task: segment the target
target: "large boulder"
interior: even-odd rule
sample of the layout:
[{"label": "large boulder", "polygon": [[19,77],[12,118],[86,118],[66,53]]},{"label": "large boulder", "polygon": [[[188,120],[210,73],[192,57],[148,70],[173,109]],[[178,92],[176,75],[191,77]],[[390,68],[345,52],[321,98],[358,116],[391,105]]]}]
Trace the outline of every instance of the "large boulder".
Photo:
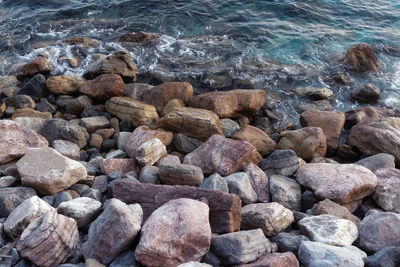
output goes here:
[{"label": "large boulder", "polygon": [[115,74],[103,74],[94,79],[86,81],[79,89],[79,93],[85,94],[92,98],[104,100],[113,97],[122,96],[124,92],[124,83],[122,79],[119,75]]},{"label": "large boulder", "polygon": [[364,258],[365,265],[368,267],[398,267],[400,264],[400,247],[396,247],[392,246],[393,247],[387,247],[370,256],[366,258]]},{"label": "large boulder", "polygon": [[55,94],[74,94],[78,92],[79,88],[83,85],[84,81],[81,77],[77,76],[54,76],[47,79],[46,82],[47,89],[52,93]]},{"label": "large boulder", "polygon": [[41,55],[39,55],[39,56],[32,60],[31,62],[27,63],[19,68],[17,76],[20,79],[29,77],[33,77],[35,75],[39,73],[44,74],[49,74],[51,70],[51,68],[50,64],[48,60],[45,56]]},{"label": "large boulder", "polygon": [[241,129],[232,136],[231,138],[237,140],[241,140],[246,141],[253,145],[257,150],[263,157],[270,155],[275,149],[276,147],[276,143],[269,137],[267,133],[260,129],[256,127],[249,125],[247,125]]},{"label": "large boulder", "polygon": [[147,219],[142,228],[140,241],[135,251],[135,256],[138,261],[147,266],[176,266],[182,263],[193,261],[200,261],[203,256],[208,252],[211,242],[211,228],[209,222],[209,208],[206,204],[196,200],[185,198],[180,198],[168,202],[163,205],[153,212],[151,216]]},{"label": "large boulder", "polygon": [[383,168],[376,171],[375,173],[378,178],[379,183],[374,193],[373,197],[377,204],[385,210],[400,213],[400,170],[393,168]]},{"label": "large boulder", "polygon": [[379,72],[381,69],[380,63],[375,54],[372,47],[369,44],[361,43],[349,47],[346,52],[346,59],[349,65],[353,67],[356,71],[363,72],[369,72],[367,71],[375,72]]},{"label": "large boulder", "polygon": [[52,144],[52,146],[53,148],[64,156],[65,156],[74,160],[79,160],[80,158],[80,149],[78,145],[69,141],[63,140],[54,140]]}]

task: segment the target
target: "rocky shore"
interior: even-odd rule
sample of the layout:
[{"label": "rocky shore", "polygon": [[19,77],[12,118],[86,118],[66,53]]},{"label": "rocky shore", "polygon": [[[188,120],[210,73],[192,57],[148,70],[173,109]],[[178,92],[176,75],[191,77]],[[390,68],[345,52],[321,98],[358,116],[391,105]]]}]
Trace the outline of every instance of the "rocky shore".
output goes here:
[{"label": "rocky shore", "polygon": [[[305,266],[398,266],[400,261],[400,119],[393,110],[369,106],[343,112],[325,109],[335,95],[328,88],[298,87],[295,92],[298,97],[308,97],[314,101],[302,110],[298,126],[287,122],[269,109],[266,103],[267,94],[264,90],[240,89],[202,93],[187,82],[167,82],[156,85],[137,83],[140,72],[127,50],[109,55],[95,55],[99,60],[87,67],[83,77],[51,75],[53,67],[45,56],[40,56],[18,67],[14,75],[0,78],[0,266],[111,266],[176,266],[185,267],[208,266],[290,267]],[[380,72],[380,64],[372,48],[364,43],[349,47],[346,54],[348,67],[357,72]],[[380,98],[380,89],[367,83],[350,94],[358,102],[372,103]],[[122,35],[121,41],[148,43],[158,40],[155,34]],[[68,38],[71,45],[82,46],[96,45],[96,40],[85,37]],[[350,83],[347,75],[339,74],[332,78],[337,83]],[[80,64],[76,58],[64,58],[69,65]]]}]

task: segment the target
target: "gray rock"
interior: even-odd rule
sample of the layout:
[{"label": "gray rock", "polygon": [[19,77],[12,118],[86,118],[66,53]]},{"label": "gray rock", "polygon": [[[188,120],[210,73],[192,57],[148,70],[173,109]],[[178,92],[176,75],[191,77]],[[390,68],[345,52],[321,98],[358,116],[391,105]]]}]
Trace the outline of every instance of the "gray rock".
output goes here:
[{"label": "gray rock", "polygon": [[10,187],[6,188],[0,188],[0,217],[5,217],[9,216],[12,211],[25,200],[35,195],[36,195],[36,191],[32,188],[28,187]]},{"label": "gray rock", "polygon": [[179,265],[176,267],[212,267],[214,266],[204,263],[197,262],[193,261],[190,261],[192,262],[187,262]]},{"label": "gray rock", "polygon": [[125,158],[126,157],[126,153],[122,150],[121,149],[117,149],[117,150],[112,151],[106,154],[105,159],[121,158]]},{"label": "gray rock", "polygon": [[180,133],[174,135],[173,143],[177,151],[178,151],[185,154],[191,153],[193,151],[203,143],[203,142],[197,139],[189,137]]},{"label": "gray rock", "polygon": [[34,130],[38,132],[44,124],[46,120],[47,119],[42,118],[24,117],[18,117],[13,120],[22,126],[29,129]]},{"label": "gray rock", "polygon": [[257,195],[257,202],[268,203],[270,199],[269,181],[267,175],[256,165],[252,163],[250,163],[245,167],[245,171],[249,178],[252,186]]},{"label": "gray rock", "polygon": [[248,204],[253,203],[257,201],[257,195],[253,189],[250,182],[249,178],[247,174],[243,172],[238,172],[225,177],[227,181],[229,190],[230,193],[238,195],[244,204]]},{"label": "gray rock", "polygon": [[393,168],[384,168],[376,171],[375,173],[378,178],[379,183],[373,195],[373,198],[380,207],[387,211],[390,211],[400,213],[400,170]]},{"label": "gray rock", "polygon": [[52,147],[57,151],[63,155],[74,160],[79,160],[80,158],[80,147],[74,143],[64,140],[54,140],[52,144]]},{"label": "gray rock", "polygon": [[312,191],[308,190],[306,190],[302,193],[301,200],[302,211],[305,211],[312,208],[314,204],[318,203],[320,201],[315,195]]},{"label": "gray rock", "polygon": [[32,97],[35,101],[39,101],[41,97],[42,98],[45,97],[46,93],[46,78],[41,74],[37,74],[26,83],[18,93],[20,95],[28,95]]},{"label": "gray rock", "polygon": [[56,103],[60,108],[65,109],[66,113],[73,114],[78,116],[84,111],[85,107],[91,106],[93,102],[88,96],[84,95],[83,95],[76,98],[74,98],[67,96],[61,96],[56,102]]},{"label": "gray rock", "polygon": [[109,120],[104,116],[94,116],[96,117],[92,117],[82,118],[80,122],[81,126],[86,128],[86,130],[90,133],[92,133],[100,129],[103,129],[109,127]]},{"label": "gray rock", "polygon": [[59,205],[64,202],[69,201],[74,199],[74,197],[78,197],[71,194],[71,191],[62,191],[56,195],[53,203],[53,207],[58,208]]},{"label": "gray rock", "polygon": [[102,175],[100,176],[96,176],[93,183],[92,188],[95,189],[99,190],[101,193],[105,193],[105,192],[107,188],[107,177],[106,175]]},{"label": "gray rock", "polygon": [[234,121],[230,119],[223,119],[219,120],[221,121],[223,128],[223,133],[225,137],[229,138],[233,136],[236,132],[240,130],[240,125]]},{"label": "gray rock", "polygon": [[89,186],[85,184],[80,184],[78,183],[73,185],[68,189],[75,191],[76,191],[81,197],[83,193],[90,188]]},{"label": "gray rock", "polygon": [[219,190],[225,193],[229,193],[229,189],[227,180],[219,175],[218,173],[214,173],[205,179],[203,181],[199,186],[199,188],[210,189],[215,190]]},{"label": "gray rock", "polygon": [[134,251],[128,250],[118,256],[112,263],[110,263],[109,267],[136,267],[138,266],[138,262],[137,264],[134,254]]},{"label": "gray rock", "polygon": [[125,147],[128,142],[130,137],[131,137],[132,133],[130,132],[120,132],[118,136],[117,142],[118,148],[124,151],[125,151]]},{"label": "gray rock", "polygon": [[147,165],[140,170],[139,177],[139,181],[143,183],[147,183],[156,184],[158,183],[159,175],[159,168],[155,166],[151,166]]},{"label": "gray rock", "polygon": [[16,183],[18,179],[13,176],[2,176],[4,177],[0,177],[0,188],[3,188],[10,187]]},{"label": "gray rock", "polygon": [[75,219],[79,228],[87,227],[97,216],[101,212],[101,208],[102,204],[98,201],[91,198],[85,197],[80,197],[72,200],[61,203],[57,208],[57,212],[71,218]]},{"label": "gray rock", "polygon": [[300,185],[295,180],[279,175],[272,175],[269,179],[270,193],[273,201],[281,204],[285,207],[296,211],[300,211],[301,207],[301,189]]},{"label": "gray rock", "polygon": [[297,256],[299,247],[302,242],[305,241],[310,241],[309,238],[303,235],[299,235],[283,232],[276,234],[274,241],[277,243],[280,252],[285,252],[289,251],[293,253]]},{"label": "gray rock", "polygon": [[204,178],[202,170],[197,166],[192,165],[188,164],[161,164],[159,168],[159,177],[161,182],[165,184],[176,185],[192,185],[197,186],[202,183]]},{"label": "gray rock", "polygon": [[392,155],[385,153],[380,153],[375,155],[367,157],[356,162],[354,163],[360,165],[367,168],[373,172],[381,168],[395,168],[395,157]]},{"label": "gray rock", "polygon": [[387,247],[380,250],[376,253],[373,255],[366,258],[364,258],[364,260],[366,267],[396,267],[400,265],[400,247]]},{"label": "gray rock", "polygon": [[100,202],[102,201],[102,195],[101,191],[96,189],[90,188],[84,192],[84,193],[80,196],[85,197],[91,198]]},{"label": "gray rock", "polygon": [[206,255],[205,254],[202,260],[204,262],[213,266],[220,266],[220,261],[216,254],[214,253],[210,250],[211,251],[208,251]]},{"label": "gray rock", "polygon": [[299,167],[299,162],[297,156],[295,152],[291,150],[275,150],[271,155],[264,159],[259,163],[259,167],[269,176],[273,174],[283,175],[289,177],[295,173]]}]

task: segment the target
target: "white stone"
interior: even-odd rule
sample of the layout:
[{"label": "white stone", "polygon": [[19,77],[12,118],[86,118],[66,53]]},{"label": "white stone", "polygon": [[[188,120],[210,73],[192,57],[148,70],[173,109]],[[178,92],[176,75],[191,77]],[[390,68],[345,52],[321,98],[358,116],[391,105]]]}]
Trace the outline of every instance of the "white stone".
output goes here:
[{"label": "white stone", "polygon": [[158,161],[160,159],[167,154],[167,151],[165,146],[161,141],[161,140],[157,138],[153,138],[147,141],[137,148],[136,153],[136,160],[140,163],[146,165],[152,165]]},{"label": "white stone", "polygon": [[66,140],[54,140],[52,146],[53,148],[63,155],[74,160],[79,160],[80,158],[80,150],[79,146],[74,143],[71,142]]},{"label": "white stone", "polygon": [[80,197],[62,203],[57,207],[57,212],[71,218],[75,219],[79,228],[82,228],[89,225],[97,216],[101,211],[102,204],[98,201],[91,198],[85,197]]}]

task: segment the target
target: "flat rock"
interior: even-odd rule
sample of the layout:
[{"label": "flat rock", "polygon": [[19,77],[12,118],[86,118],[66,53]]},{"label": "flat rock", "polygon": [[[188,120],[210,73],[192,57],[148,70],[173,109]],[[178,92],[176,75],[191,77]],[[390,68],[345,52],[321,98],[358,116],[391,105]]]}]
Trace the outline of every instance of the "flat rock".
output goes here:
[{"label": "flat rock", "polygon": [[109,127],[109,120],[104,116],[94,116],[96,117],[92,117],[82,118],[80,122],[81,126],[85,127],[89,133],[92,133],[98,130],[103,129]]},{"label": "flat rock", "polygon": [[165,146],[161,141],[161,140],[157,138],[153,138],[148,140],[139,146],[136,150],[135,157],[137,161],[141,164],[146,165],[152,165],[158,161],[161,158],[167,154],[167,151]]},{"label": "flat rock", "polygon": [[35,195],[36,195],[36,191],[32,188],[28,187],[8,187],[6,188],[0,188],[0,217],[8,217],[12,211],[24,201]]},{"label": "flat rock", "polygon": [[130,42],[135,43],[148,44],[153,41],[157,40],[159,37],[159,35],[152,33],[140,31],[133,34],[134,33],[126,33],[120,36],[119,41],[122,42]]},{"label": "flat rock", "polygon": [[373,172],[381,168],[395,168],[395,157],[392,155],[385,153],[380,153],[375,155],[364,158],[354,163],[360,165],[367,168]]},{"label": "flat rock", "polygon": [[80,158],[80,150],[79,146],[74,143],[71,142],[66,140],[54,140],[52,143],[52,147],[62,155],[74,160],[79,160]]},{"label": "flat rock", "polygon": [[355,216],[345,207],[338,204],[328,199],[319,202],[313,205],[312,209],[310,211],[312,215],[317,215],[328,214],[340,218],[352,221],[358,228],[359,226],[361,221]]},{"label": "flat rock", "polygon": [[269,181],[267,175],[256,165],[252,163],[249,163],[245,168],[245,172],[248,176],[252,187],[253,189],[257,195],[257,202],[268,203],[270,198]]},{"label": "flat rock", "polygon": [[357,71],[362,72],[379,72],[381,69],[380,63],[373,49],[369,44],[364,43],[360,43],[351,46],[347,49],[345,58],[346,56],[347,63]]},{"label": "flat rock", "polygon": [[52,76],[46,80],[46,86],[49,91],[54,94],[62,94],[66,95],[70,94],[74,94],[78,92],[81,85],[82,86],[84,82],[84,81],[81,77],[77,76]]},{"label": "flat rock", "polygon": [[139,167],[138,166],[134,159],[118,158],[113,158],[111,159],[106,159],[102,160],[101,166],[101,170],[103,174],[108,174],[114,171],[121,171],[123,174],[132,171],[138,172]]},{"label": "flat rock", "polygon": [[204,178],[202,170],[198,167],[193,165],[185,164],[161,164],[159,170],[159,177],[161,182],[165,184],[174,185],[190,185],[197,186],[202,183]]},{"label": "flat rock", "polygon": [[301,207],[301,189],[300,185],[293,179],[288,178],[284,176],[278,175],[272,175],[269,179],[269,189],[271,196],[272,202],[276,202],[293,211],[300,211]]},{"label": "flat rock", "polygon": [[298,96],[305,97],[305,96],[309,97],[314,100],[320,100],[334,98],[335,96],[332,90],[329,89],[325,87],[317,87],[307,86],[305,87],[301,86],[303,87],[298,87],[294,89],[294,91]]},{"label": "flat rock", "polygon": [[74,36],[70,37],[66,38],[68,39],[62,40],[62,42],[72,46],[77,46],[77,45],[85,47],[95,47],[99,46],[100,42],[97,40],[89,37],[79,36]]},{"label": "flat rock", "polygon": [[263,157],[270,155],[275,149],[276,147],[276,143],[269,137],[267,133],[260,129],[256,127],[250,125],[246,125],[246,126],[242,128],[234,134],[233,134],[231,138],[237,140],[241,140],[246,141],[253,145],[257,150]]},{"label": "flat rock", "polygon": [[52,118],[52,114],[49,112],[42,112],[29,108],[26,108],[22,109],[18,109],[14,111],[11,117],[14,120],[19,117],[23,117],[36,118],[48,119]]},{"label": "flat rock", "polygon": [[297,171],[299,167],[299,162],[298,158],[296,154],[293,150],[275,150],[271,155],[264,159],[259,163],[259,167],[268,175],[272,175],[274,174],[281,175],[289,177],[293,175]]},{"label": "flat rock", "polygon": [[99,99],[104,100],[113,97],[122,96],[124,92],[124,83],[122,79],[119,75],[115,74],[103,74],[94,79],[86,81],[79,89],[80,94],[85,94],[94,99]]},{"label": "flat rock", "polygon": [[266,254],[262,256],[257,260],[253,262],[246,264],[236,265],[236,267],[268,267],[299,267],[299,263],[296,257],[293,253],[289,252],[284,252],[286,253],[274,253]]},{"label": "flat rock", "polygon": [[377,204],[386,211],[390,211],[400,213],[400,170],[393,168],[383,168],[376,171],[375,173],[378,178],[378,185],[374,193],[373,197]]},{"label": "flat rock", "polygon": [[63,202],[58,206],[57,211],[59,213],[76,220],[78,228],[82,228],[88,226],[97,216],[101,211],[102,204],[100,202],[88,197],[80,197]]},{"label": "flat rock", "polygon": [[31,62],[27,63],[21,67],[18,71],[18,75],[17,76],[19,79],[28,77],[32,77],[37,74],[39,73],[44,74],[49,74],[51,70],[51,68],[50,64],[48,60],[45,56],[39,55],[39,56],[32,60]]},{"label": "flat rock", "polygon": [[249,178],[247,174],[243,172],[237,172],[223,178],[227,181],[229,190],[230,193],[238,195],[244,204],[248,204],[253,203],[257,201],[257,195],[253,189],[250,182]]},{"label": "flat rock", "polygon": [[220,190],[220,191],[225,193],[229,193],[229,189],[227,180],[216,173],[215,173],[203,180],[203,181],[199,186],[199,188],[209,189],[216,190]]}]

